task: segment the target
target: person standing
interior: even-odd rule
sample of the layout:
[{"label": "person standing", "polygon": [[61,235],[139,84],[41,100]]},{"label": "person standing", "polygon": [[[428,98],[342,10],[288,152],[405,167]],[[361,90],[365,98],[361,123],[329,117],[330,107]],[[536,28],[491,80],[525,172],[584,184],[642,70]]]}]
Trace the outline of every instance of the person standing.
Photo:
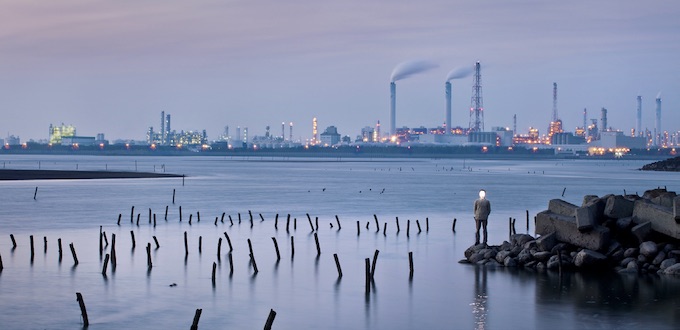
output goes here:
[{"label": "person standing", "polygon": [[475,200],[474,205],[474,215],[476,226],[475,245],[480,244],[480,228],[484,229],[483,230],[483,243],[486,244],[487,242],[487,225],[488,217],[490,213],[491,209],[489,200],[486,199],[486,191],[482,189],[479,192],[479,199]]}]

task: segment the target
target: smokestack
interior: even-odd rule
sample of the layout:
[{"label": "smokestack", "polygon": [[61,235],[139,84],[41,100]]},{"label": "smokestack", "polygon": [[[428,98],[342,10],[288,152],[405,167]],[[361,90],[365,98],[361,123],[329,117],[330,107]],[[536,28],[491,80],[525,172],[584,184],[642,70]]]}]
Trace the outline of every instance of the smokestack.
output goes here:
[{"label": "smokestack", "polygon": [[587,108],[584,108],[583,113],[583,121],[584,137],[587,138],[588,136],[587,119]]},{"label": "smokestack", "polygon": [[656,101],[656,113],[655,130],[654,137],[656,146],[660,146],[661,145],[661,141],[660,137],[662,133],[661,128],[661,101],[660,92],[657,96]]},{"label": "smokestack", "polygon": [[396,114],[396,85],[394,81],[390,83],[390,134],[390,138],[396,134],[396,118],[395,120]]},{"label": "smokestack", "polygon": [[452,93],[452,89],[451,84],[448,80],[445,84],[446,109],[446,134],[449,135],[451,134],[451,125],[452,117],[451,113]]},{"label": "smokestack", "polygon": [[293,142],[293,122],[290,122],[289,125],[289,141]]},{"label": "smokestack", "polygon": [[607,127],[607,109],[603,107],[601,110],[601,126],[602,124],[601,132],[604,132],[608,130]]},{"label": "smokestack", "polygon": [[165,144],[165,114],[163,110],[161,113],[161,120],[160,127],[161,129],[160,144],[163,145]]},{"label": "smokestack", "polygon": [[559,118],[558,119],[557,100],[557,84],[555,81],[553,84],[553,122],[557,122]]},{"label": "smokestack", "polygon": [[642,136],[641,124],[642,116],[642,98],[639,94],[637,97],[637,105],[636,124],[636,135],[638,136]]},{"label": "smokestack", "polygon": [[515,113],[513,116],[513,135],[517,135],[517,117]]},{"label": "smokestack", "polygon": [[285,141],[285,122],[282,122],[282,141]]}]

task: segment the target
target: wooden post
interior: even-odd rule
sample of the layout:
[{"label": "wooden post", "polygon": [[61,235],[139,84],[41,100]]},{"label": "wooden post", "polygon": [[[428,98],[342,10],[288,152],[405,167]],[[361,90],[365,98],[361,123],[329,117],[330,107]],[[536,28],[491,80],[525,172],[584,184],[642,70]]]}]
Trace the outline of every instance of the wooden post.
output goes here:
[{"label": "wooden post", "polygon": [[134,206],[133,205],[131,209],[130,220],[132,224],[134,220]]},{"label": "wooden post", "polygon": [[430,218],[426,217],[426,232],[429,232],[429,219]]},{"label": "wooden post", "polygon": [[241,221],[241,215],[242,214],[238,213],[238,222],[240,225]]},{"label": "wooden post", "polygon": [[277,257],[277,261],[280,260],[280,253],[276,238],[274,237],[272,237],[273,242],[275,249],[275,250]]},{"label": "wooden post", "polygon": [[75,249],[73,243],[70,243],[69,245],[71,250],[74,261],[74,265],[77,265],[78,263],[78,261]]},{"label": "wooden post", "polygon": [[175,194],[176,192],[174,188],[173,191],[172,204],[175,204]]},{"label": "wooden post", "polygon": [[387,224],[388,223],[384,222],[383,231],[384,236],[386,236],[386,228]]},{"label": "wooden post", "polygon": [[220,220],[221,223],[224,223],[224,218],[226,214],[227,213],[223,212]]},{"label": "wooden post", "polygon": [[47,238],[48,237],[44,236],[44,253],[47,253]]},{"label": "wooden post", "polygon": [[287,214],[286,226],[286,230],[288,233],[289,229],[290,219],[290,214]]},{"label": "wooden post", "polygon": [[108,241],[105,230],[103,233],[102,231],[102,235],[104,239],[105,247],[108,246]]},{"label": "wooden post", "polygon": [[183,207],[179,206],[179,220],[181,223],[182,219],[182,208]]},{"label": "wooden post", "polygon": [[110,256],[111,255],[107,254],[105,256],[104,263],[102,271],[102,275],[106,276],[106,273]]},{"label": "wooden post", "polygon": [[514,217],[512,220],[512,230],[513,234],[516,234],[516,229],[515,224],[516,220]]},{"label": "wooden post", "polygon": [[[198,325],[202,311],[202,309],[196,309],[195,315],[191,326],[190,329],[191,330],[198,330]],[[183,184],[184,182],[184,175],[183,177]]]},{"label": "wooden post", "polygon": [[157,250],[160,246],[158,240],[156,236],[153,236],[153,239],[155,243],[156,247]]},{"label": "wooden post", "polygon": [[151,269],[152,267],[151,250],[151,244],[149,243],[148,242],[146,247],[147,257],[147,261],[148,269]]},{"label": "wooden post", "polygon": [[375,270],[376,265],[379,253],[379,250],[376,249],[375,251],[373,260],[371,270],[371,278],[373,281]]},{"label": "wooden post", "polygon": [[189,221],[188,222],[190,226],[192,223],[192,218],[193,214],[191,213],[190,212]]},{"label": "wooden post", "polygon": [[421,233],[421,227],[418,219],[417,218],[416,222],[418,229],[418,233]]},{"label": "wooden post", "polygon": [[122,214],[119,213],[118,220],[117,221],[117,225],[120,225],[121,217],[122,219]]},{"label": "wooden post", "polygon": [[156,215],[154,212],[153,217],[153,226],[155,229],[156,225]]},{"label": "wooden post", "polygon": [[2,261],[1,254],[0,257],[0,271],[1,273],[4,267]]},{"label": "wooden post", "polygon": [[132,249],[135,249],[136,245],[134,233],[135,232],[131,230],[130,232],[131,236],[132,245]]},{"label": "wooden post", "polygon": [[408,219],[407,222],[407,228],[406,233],[408,238],[409,237],[410,229],[410,219]]},{"label": "wooden post", "polygon": [[275,229],[278,229],[278,212],[275,217]]},{"label": "wooden post", "polygon": [[455,228],[457,220],[455,217],[453,220],[452,229],[452,230],[455,234],[456,231]]},{"label": "wooden post", "polygon": [[564,187],[561,197],[562,196],[563,198],[566,191],[566,187]]},{"label": "wooden post", "polygon": [[220,260],[221,260],[221,248],[222,240],[221,236],[218,240],[217,253],[217,259]]},{"label": "wooden post", "polygon": [[270,309],[270,312],[264,327],[264,330],[271,330],[272,326],[273,323],[276,316],[276,312],[272,309]]},{"label": "wooden post", "polygon": [[188,244],[187,233],[185,230],[184,235],[184,240],[185,252],[185,256],[188,256],[189,252],[188,251]]},{"label": "wooden post", "polygon": [[230,253],[233,249],[231,241],[229,236],[225,230],[224,234],[226,239],[229,246],[229,251]]},{"label": "wooden post", "polygon": [[[112,234],[112,241],[110,253],[111,257],[111,261],[113,270],[114,272],[117,264],[116,259],[116,252],[115,248],[116,236],[115,234]],[[61,251],[61,243],[61,242],[59,239],[59,245]],[[61,252],[60,253],[60,259],[61,257]]]},{"label": "wooden post", "polygon": [[233,258],[231,253],[229,253],[228,256],[230,267],[230,274],[233,274]]},{"label": "wooden post", "polygon": [[335,215],[336,221],[338,226],[338,230],[342,229],[341,228],[341,225],[339,219],[337,215]]},{"label": "wooden post", "polygon": [[376,232],[379,232],[380,227],[379,224],[378,219],[376,214],[374,214],[374,218],[376,225]]},{"label": "wooden post", "polygon": [[231,216],[232,215],[228,215],[229,221],[230,221],[230,225],[233,226],[233,220]]},{"label": "wooden post", "polygon": [[254,255],[252,247],[252,244],[250,239],[247,239],[248,245],[249,245],[250,255],[251,260],[253,265],[254,271],[256,273],[258,273],[258,271]]},{"label": "wooden post", "polygon": [[509,217],[509,223],[508,221],[509,229],[509,236],[512,236],[512,217]]},{"label": "wooden post", "polygon": [[319,224],[318,217],[315,217],[315,230],[318,231]]},{"label": "wooden post", "polygon": [[17,246],[16,241],[13,234],[10,234],[11,241],[12,241],[13,248],[14,250]]},{"label": "wooden post", "polygon": [[337,253],[334,254],[334,258],[336,265],[336,267],[338,271],[338,277],[342,277],[342,272]]},{"label": "wooden post", "polygon": [[261,222],[264,221],[264,218],[262,214],[260,212],[259,214],[260,219],[261,217]]},{"label": "wooden post", "polygon": [[410,271],[409,274],[409,278],[412,278],[414,273],[413,256],[413,252],[409,252],[409,267]]},{"label": "wooden post", "polygon": [[357,234],[359,237],[360,233],[360,221],[355,222],[357,223]]},{"label": "wooden post", "polygon": [[148,217],[148,223],[151,224],[152,220],[152,212],[151,208],[149,208]]},{"label": "wooden post", "polygon": [[139,213],[137,214],[136,225],[139,226],[139,223],[141,214]]},{"label": "wooden post", "polygon": [[62,260],[63,255],[62,244],[61,238],[58,238],[58,254],[59,256],[58,259],[60,263]]},{"label": "wooden post", "polygon": [[400,231],[400,228],[399,221],[398,217],[396,217],[396,221],[397,233],[401,232]]},{"label": "wooden post", "polygon": [[30,235],[30,245],[31,257],[31,261],[33,261],[34,257],[34,240],[33,235]]},{"label": "wooden post", "polygon": [[82,296],[80,292],[76,292],[77,300],[79,304],[81,310],[81,314],[83,319],[83,323],[84,327],[88,327],[89,326],[89,322],[88,318],[84,301]]},{"label": "wooden post", "polygon": [[253,216],[251,210],[248,210],[249,216],[251,223],[253,220]]},{"label": "wooden post", "polygon": [[314,232],[314,227],[312,222],[311,219],[311,218],[307,212],[307,214],[308,222],[310,226],[312,232],[313,230]]},{"label": "wooden post", "polygon": [[295,257],[294,256],[295,251],[294,242],[294,236],[291,236],[291,258]]},{"label": "wooden post", "polygon": [[318,257],[321,253],[321,251],[320,247],[317,233],[315,231],[314,235],[317,251],[317,255]]},{"label": "wooden post", "polygon": [[370,270],[370,258],[365,258],[365,290],[367,294],[370,292],[370,281],[371,277]]},{"label": "wooden post", "polygon": [[199,236],[198,245],[198,251],[200,255],[202,252],[202,236]]},{"label": "wooden post", "polygon": [[164,220],[167,221],[167,218],[169,206],[167,205],[166,205],[164,217]]},{"label": "wooden post", "polygon": [[293,225],[294,231],[296,230],[297,222],[296,218],[294,218],[293,221]]},{"label": "wooden post", "polygon": [[219,217],[216,217],[214,223],[215,226],[217,226],[217,223],[219,219]]},{"label": "wooden post", "polygon": [[213,262],[212,273],[212,283],[214,287],[216,281],[216,279],[215,281],[216,275],[216,271],[217,263],[215,262]]},{"label": "wooden post", "polygon": [[200,211],[197,211],[197,222],[200,222]]},{"label": "wooden post", "polygon": [[38,187],[36,186],[33,199],[36,200],[37,197]]}]

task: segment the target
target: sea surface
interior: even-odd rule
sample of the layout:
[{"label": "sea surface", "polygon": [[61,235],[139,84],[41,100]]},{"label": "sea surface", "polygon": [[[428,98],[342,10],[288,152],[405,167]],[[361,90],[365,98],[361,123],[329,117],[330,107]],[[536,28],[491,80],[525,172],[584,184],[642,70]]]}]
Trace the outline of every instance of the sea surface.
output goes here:
[{"label": "sea surface", "polygon": [[[622,328],[675,329],[680,325],[680,278],[652,275],[541,273],[523,269],[487,268],[458,263],[474,240],[472,206],[479,189],[485,189],[492,208],[489,224],[489,244],[500,244],[509,237],[509,220],[514,217],[516,232],[533,234],[535,214],[547,208],[549,199],[560,198],[579,205],[584,195],[639,193],[658,187],[680,192],[680,174],[637,171],[646,161],[612,160],[349,159],[337,158],[204,157],[125,157],[16,155],[0,157],[0,167],[18,169],[121,170],[185,174],[185,178],[97,180],[0,181],[0,255],[4,269],[0,273],[0,329],[75,329],[83,324],[75,292],[83,294],[91,329],[188,329],[197,309],[202,309],[198,329],[262,329],[272,309],[276,312],[273,329],[599,329]],[[366,293],[366,258],[372,263],[379,250],[370,292]],[[110,254],[115,234],[116,265],[102,274],[106,254]],[[79,263],[75,265],[68,244],[74,245]],[[148,268],[146,244],[150,244],[152,267]],[[339,277],[334,255],[338,256],[343,276]],[[62,240],[63,254],[59,260],[58,238]],[[413,277],[409,267],[409,252],[413,257]],[[30,236],[34,237],[34,254],[31,258]],[[280,260],[275,253],[274,238],[279,246]],[[250,261],[249,239],[256,263]],[[13,248],[10,233],[14,235],[18,247]],[[216,268],[214,285],[212,279],[213,263]],[[184,232],[187,236],[188,252],[184,245]],[[224,232],[233,244],[231,252]]]}]

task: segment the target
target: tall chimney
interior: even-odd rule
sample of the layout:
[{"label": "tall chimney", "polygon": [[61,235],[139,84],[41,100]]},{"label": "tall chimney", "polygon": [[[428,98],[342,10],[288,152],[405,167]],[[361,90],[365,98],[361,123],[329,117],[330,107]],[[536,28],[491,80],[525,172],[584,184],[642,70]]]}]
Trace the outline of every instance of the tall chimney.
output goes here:
[{"label": "tall chimney", "polygon": [[553,122],[557,122],[559,118],[558,119],[557,100],[557,84],[555,81],[553,84],[553,113],[552,118],[553,116]]},{"label": "tall chimney", "polygon": [[636,125],[636,135],[639,136],[643,136],[641,128],[642,114],[642,98],[639,94],[637,97],[637,104]]},{"label": "tall chimney", "polygon": [[390,85],[390,135],[393,136],[396,134],[396,86],[395,82],[391,82]]},{"label": "tall chimney", "polygon": [[656,147],[661,145],[661,141],[660,137],[662,133],[661,128],[661,101],[660,94],[659,94],[656,99],[656,113],[655,130],[654,135],[655,143]]},{"label": "tall chimney", "polygon": [[587,108],[584,108],[583,113],[583,121],[584,137],[587,138],[588,136],[587,118]]},{"label": "tall chimney", "polygon": [[165,136],[166,138],[165,131],[165,114],[163,110],[161,113],[161,120],[160,127],[161,129],[160,144],[163,145],[165,144]]},{"label": "tall chimney", "polygon": [[289,125],[289,141],[293,142],[293,122],[290,122]]},{"label": "tall chimney", "polygon": [[603,107],[601,110],[601,124],[602,126],[600,132],[604,132],[608,130],[607,127],[607,109]]},{"label": "tall chimney", "polygon": [[445,88],[446,108],[446,134],[449,135],[451,134],[451,125],[452,117],[451,113],[452,93],[452,89],[451,84],[448,80],[445,84]]},{"label": "tall chimney", "polygon": [[285,141],[285,122],[282,122],[282,141]]}]

